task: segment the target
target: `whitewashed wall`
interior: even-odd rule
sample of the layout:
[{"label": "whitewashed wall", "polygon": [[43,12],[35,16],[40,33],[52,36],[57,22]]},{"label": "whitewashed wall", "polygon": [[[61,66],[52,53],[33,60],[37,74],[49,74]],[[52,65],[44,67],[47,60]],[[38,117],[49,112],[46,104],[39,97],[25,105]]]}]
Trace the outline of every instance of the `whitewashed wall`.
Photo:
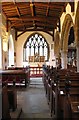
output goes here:
[{"label": "whitewashed wall", "polygon": [[[30,35],[34,33],[35,32],[27,32],[23,34],[19,37],[18,38],[16,44],[16,65],[19,66],[23,66],[24,65],[23,58],[23,47],[25,42]],[[51,36],[48,34],[44,32],[36,31],[40,34],[42,34],[47,41],[49,45],[49,48],[52,42],[53,44],[53,40],[52,36]],[[51,56],[50,55],[50,57],[51,57]],[[26,64],[27,66],[27,63]]]}]

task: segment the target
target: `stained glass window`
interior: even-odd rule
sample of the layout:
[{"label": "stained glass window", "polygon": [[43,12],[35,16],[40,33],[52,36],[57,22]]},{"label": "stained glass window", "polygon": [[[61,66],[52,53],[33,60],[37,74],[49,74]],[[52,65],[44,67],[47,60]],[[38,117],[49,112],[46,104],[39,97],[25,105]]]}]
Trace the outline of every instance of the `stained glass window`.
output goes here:
[{"label": "stained glass window", "polygon": [[49,46],[47,42],[43,36],[37,33],[33,34],[27,39],[27,40],[24,45],[23,50],[23,60],[25,61],[29,61],[29,56],[34,56],[36,53],[40,56],[45,56],[45,61],[48,61],[49,54],[48,56],[49,50]]}]

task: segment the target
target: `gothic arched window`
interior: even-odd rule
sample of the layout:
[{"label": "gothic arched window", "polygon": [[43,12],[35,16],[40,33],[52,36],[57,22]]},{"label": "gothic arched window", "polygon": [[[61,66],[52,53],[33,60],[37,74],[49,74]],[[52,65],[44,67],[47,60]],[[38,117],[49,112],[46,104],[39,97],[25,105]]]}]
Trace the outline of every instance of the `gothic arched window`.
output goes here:
[{"label": "gothic arched window", "polygon": [[40,56],[45,56],[45,61],[48,61],[48,58],[49,54],[48,56],[49,51],[49,47],[47,42],[43,36],[37,33],[35,33],[31,35],[27,40],[24,45],[23,50],[23,59],[24,61],[28,61],[29,60],[29,56],[34,56],[36,53]]}]

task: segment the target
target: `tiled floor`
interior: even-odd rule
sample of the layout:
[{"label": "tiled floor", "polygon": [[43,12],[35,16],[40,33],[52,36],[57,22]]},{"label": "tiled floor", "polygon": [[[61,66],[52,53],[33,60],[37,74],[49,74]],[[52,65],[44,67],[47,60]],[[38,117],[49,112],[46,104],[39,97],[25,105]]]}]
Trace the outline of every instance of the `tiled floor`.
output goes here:
[{"label": "tiled floor", "polygon": [[49,109],[49,105],[48,107],[47,100],[45,94],[44,86],[43,85],[42,78],[33,78],[30,80],[30,84],[27,89],[23,91],[19,91],[18,94],[18,101],[22,108],[22,112],[20,118],[40,118],[38,119],[43,118],[50,118],[51,120]]}]

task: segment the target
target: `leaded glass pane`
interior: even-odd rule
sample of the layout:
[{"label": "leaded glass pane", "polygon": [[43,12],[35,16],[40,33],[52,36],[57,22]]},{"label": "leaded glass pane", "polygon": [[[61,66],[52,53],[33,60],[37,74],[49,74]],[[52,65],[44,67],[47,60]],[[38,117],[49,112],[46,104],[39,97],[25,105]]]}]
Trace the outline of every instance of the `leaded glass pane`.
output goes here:
[{"label": "leaded glass pane", "polygon": [[28,60],[29,59],[29,55],[30,49],[29,51],[29,47],[28,45],[26,52],[27,53],[26,56],[27,54],[26,59]]},{"label": "leaded glass pane", "polygon": [[40,48],[40,55],[41,57],[43,55],[43,51],[41,50],[43,50],[41,45]]},{"label": "leaded glass pane", "polygon": [[34,56],[34,47],[31,47],[31,55],[29,56]]},{"label": "leaded glass pane", "polygon": [[45,45],[44,50],[45,61],[46,59],[47,61],[47,47]]},{"label": "leaded glass pane", "polygon": [[38,36],[38,43],[40,43],[40,38]]},{"label": "leaded glass pane", "polygon": [[35,34],[36,39],[38,36],[38,34]]},{"label": "leaded glass pane", "polygon": [[23,50],[23,55],[24,61],[27,60],[28,60],[29,56],[34,56],[36,53],[40,55],[41,56],[45,56],[45,60],[49,59],[48,58],[48,47],[49,47],[45,39],[40,35],[36,33],[37,34],[32,35],[27,41],[28,42],[25,42],[24,46],[25,50]]},{"label": "leaded glass pane", "polygon": [[29,46],[29,42],[27,42],[26,46]]},{"label": "leaded glass pane", "polygon": [[43,44],[45,42],[43,37],[42,40]]},{"label": "leaded glass pane", "polygon": [[38,46],[36,46],[35,49],[35,54],[38,53]]}]

